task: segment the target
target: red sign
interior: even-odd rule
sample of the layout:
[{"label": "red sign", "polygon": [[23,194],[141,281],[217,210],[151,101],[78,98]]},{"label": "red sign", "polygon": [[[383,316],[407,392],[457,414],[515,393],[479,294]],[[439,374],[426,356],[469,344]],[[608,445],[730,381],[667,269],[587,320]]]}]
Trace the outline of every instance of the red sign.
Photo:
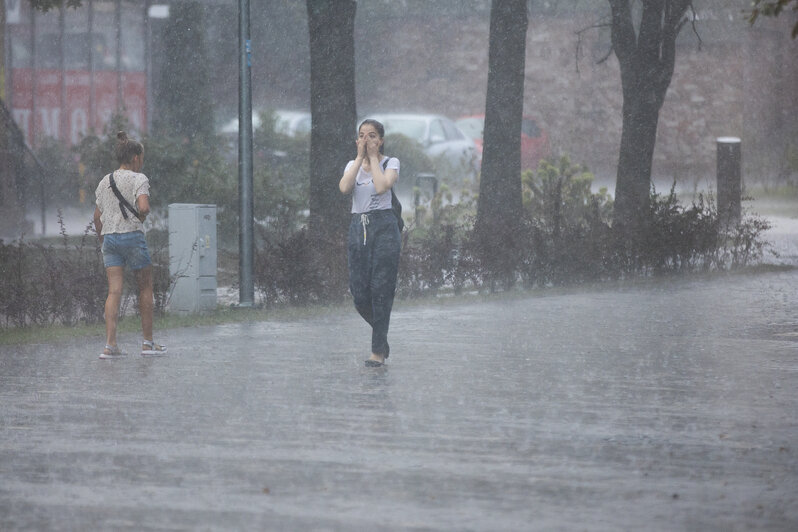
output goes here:
[{"label": "red sign", "polygon": [[[134,130],[143,131],[146,126],[146,74],[142,72],[118,72],[106,70],[93,72],[70,70],[64,72],[65,85],[62,84],[61,70],[37,70],[35,80],[32,69],[14,68],[13,73],[13,116],[31,146],[37,146],[43,138],[50,137],[72,144],[78,144],[84,136],[91,134],[101,134],[103,129],[117,109],[127,116]],[[92,94],[92,77],[93,81],[93,99]]]}]

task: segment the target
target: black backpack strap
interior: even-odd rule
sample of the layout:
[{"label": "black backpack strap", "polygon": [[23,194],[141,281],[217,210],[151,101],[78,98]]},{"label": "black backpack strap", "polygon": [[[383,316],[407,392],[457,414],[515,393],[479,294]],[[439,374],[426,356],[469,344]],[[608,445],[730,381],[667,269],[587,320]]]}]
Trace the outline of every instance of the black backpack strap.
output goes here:
[{"label": "black backpack strap", "polygon": [[[392,201],[391,200],[392,209],[397,219],[398,224],[400,232],[404,229],[404,222],[402,216],[402,206],[399,200],[394,191],[393,187],[391,187]],[[389,158],[386,158],[382,164],[383,172],[386,171]]]},{"label": "black backpack strap", "polygon": [[110,187],[115,195],[119,201],[119,206],[123,217],[126,221],[128,218],[128,214],[126,211],[126,209],[130,211],[137,218],[139,218],[139,214],[137,210],[126,200],[119,190],[115,182],[114,177],[112,172],[109,176]]}]

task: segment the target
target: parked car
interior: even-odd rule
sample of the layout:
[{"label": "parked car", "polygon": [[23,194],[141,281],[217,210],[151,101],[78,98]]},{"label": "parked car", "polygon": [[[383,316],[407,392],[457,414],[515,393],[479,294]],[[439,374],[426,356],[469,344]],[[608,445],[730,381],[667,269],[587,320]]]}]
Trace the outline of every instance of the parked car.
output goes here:
[{"label": "parked car", "polygon": [[[235,117],[224,123],[219,129],[219,133],[225,137],[233,138],[237,138],[239,127],[239,118]],[[252,123],[253,131],[261,127],[262,123],[259,112],[253,110],[252,115]]]},{"label": "parked car", "polygon": [[[287,110],[261,111],[253,110],[252,115],[253,132],[255,136],[254,142],[256,149],[259,143],[264,137],[258,135],[258,130],[264,126],[263,118],[269,119],[270,112],[274,133],[280,134],[290,138],[306,137],[310,134],[311,122],[311,112]],[[223,139],[227,154],[232,158],[237,153],[239,124],[239,119],[236,117],[228,121],[219,129],[219,133]],[[271,154],[277,157],[284,157],[286,153],[282,148],[277,148],[271,143]],[[271,137],[267,134],[266,138]]]},{"label": "parked car", "polygon": [[[550,155],[550,148],[548,136],[545,130],[540,127],[536,119],[530,116],[524,116],[522,120],[521,143],[521,169],[537,169],[540,161]],[[484,113],[461,118],[454,123],[476,143],[481,155],[483,147],[484,121]]]},{"label": "parked car", "polygon": [[453,121],[443,116],[435,114],[419,114],[378,113],[367,116],[384,124],[386,135],[395,134],[401,134],[416,141],[421,145],[425,152],[436,164],[436,171],[440,177],[450,177],[456,180],[469,179],[475,178],[479,171],[481,160],[480,154],[474,142],[456,126]]},{"label": "parked car", "polygon": [[310,112],[304,111],[280,110],[273,111],[274,121],[274,128],[275,132],[283,134],[290,137],[298,137],[310,134],[311,126],[311,116]]},{"label": "parked car", "polygon": [[[274,131],[290,137],[296,137],[309,134],[311,125],[311,117],[310,112],[303,111],[283,110],[275,110],[271,112],[274,119]],[[239,118],[235,117],[224,124],[219,130],[220,134],[227,136],[237,136],[239,127]],[[261,111],[252,110],[252,120],[253,130],[260,128],[263,124]]]}]

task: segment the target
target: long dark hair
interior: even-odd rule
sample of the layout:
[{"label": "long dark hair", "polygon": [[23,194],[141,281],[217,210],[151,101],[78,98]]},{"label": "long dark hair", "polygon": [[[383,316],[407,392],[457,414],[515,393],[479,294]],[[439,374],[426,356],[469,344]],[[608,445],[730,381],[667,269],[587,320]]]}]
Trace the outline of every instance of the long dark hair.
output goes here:
[{"label": "long dark hair", "polygon": [[[365,119],[358,128],[358,133],[364,125],[370,125],[374,127],[378,134],[381,139],[384,139],[385,133],[383,124],[376,120],[372,119]],[[380,153],[384,155],[384,142],[380,147]]]},{"label": "long dark hair", "polygon": [[115,150],[116,157],[119,164],[130,164],[135,156],[143,154],[143,145],[139,142],[133,139],[128,138],[127,133],[123,131],[117,132],[117,144]]}]

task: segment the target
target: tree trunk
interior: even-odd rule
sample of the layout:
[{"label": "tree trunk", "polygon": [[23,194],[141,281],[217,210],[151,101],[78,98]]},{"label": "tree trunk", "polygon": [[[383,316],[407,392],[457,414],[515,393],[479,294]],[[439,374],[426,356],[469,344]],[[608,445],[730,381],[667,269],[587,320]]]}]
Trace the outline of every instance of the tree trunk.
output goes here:
[{"label": "tree trunk", "polygon": [[355,0],[307,0],[310,41],[310,102],[312,121],[310,159],[310,178],[309,199],[310,215],[308,227],[311,253],[312,270],[316,273],[323,298],[334,298],[345,293],[347,284],[346,251],[345,242],[348,225],[350,198],[339,193],[338,184],[347,162],[355,157],[356,119],[355,84],[354,28],[356,5]]},{"label": "tree trunk", "polygon": [[623,112],[623,125],[617,173],[614,224],[634,231],[641,228],[648,208],[654,147],[655,147],[659,110],[657,103],[645,98],[644,90],[624,99]]},{"label": "tree trunk", "polygon": [[613,225],[628,245],[636,242],[647,221],[652,165],[659,113],[672,77],[675,63],[675,43],[677,35],[685,22],[684,16],[692,0],[647,0],[643,2],[640,21],[636,30],[631,5],[633,0],[608,0],[612,11],[611,35],[613,48],[620,65],[623,96],[623,126],[616,181],[616,195],[613,219]]},{"label": "tree trunk", "polygon": [[526,36],[528,21],[526,0],[493,0],[490,18],[489,63],[484,134],[484,147],[475,234],[477,249],[487,275],[511,284],[517,262],[518,240],[522,209],[520,142],[522,121]]}]

